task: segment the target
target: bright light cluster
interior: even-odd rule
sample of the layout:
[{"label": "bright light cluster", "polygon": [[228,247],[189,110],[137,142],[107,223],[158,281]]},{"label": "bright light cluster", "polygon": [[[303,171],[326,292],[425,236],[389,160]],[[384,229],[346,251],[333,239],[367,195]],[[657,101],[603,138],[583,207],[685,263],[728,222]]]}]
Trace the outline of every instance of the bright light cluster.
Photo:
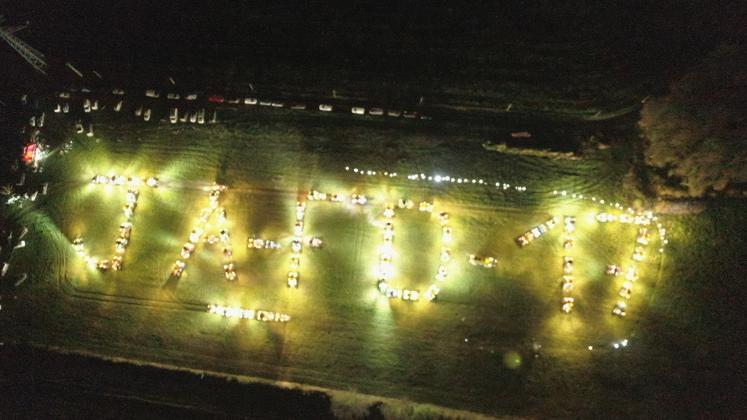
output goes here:
[{"label": "bright light cluster", "polygon": [[[625,276],[625,280],[617,294],[626,300],[630,299],[633,285],[639,278],[637,272],[636,263],[642,261],[645,257],[645,247],[650,243],[649,234],[649,228],[644,226],[639,227],[633,253],[631,257],[632,263],[628,268]],[[627,314],[625,301],[618,301],[613,308],[612,314],[622,318]],[[607,268],[607,274],[621,275],[622,271],[619,267],[612,265]]]},{"label": "bright light cluster", "polygon": [[[291,252],[290,267],[287,277],[287,287],[292,288],[298,288],[300,274],[299,274],[301,255],[304,244],[304,222],[306,211],[306,202],[298,201],[296,207],[296,215],[292,241],[291,242]],[[333,203],[343,203],[345,200],[345,196],[338,193],[326,193],[315,190],[311,190],[306,196],[309,201],[325,201]],[[320,237],[311,237],[306,242],[313,248],[320,248],[324,244]],[[364,205],[367,201],[365,196],[354,194],[351,197],[351,204]]]},{"label": "bright light cluster", "polygon": [[344,196],[340,194],[334,193],[326,193],[320,192],[316,190],[313,190],[308,193],[307,198],[310,201],[321,201],[340,202],[344,201]]},{"label": "bright light cluster", "polygon": [[281,246],[277,241],[255,237],[253,236],[248,239],[247,244],[247,248],[252,249],[279,249]]},{"label": "bright light cluster", "polygon": [[[651,211],[640,212],[636,213],[629,209],[627,214],[620,214],[600,213],[596,216],[596,220],[601,223],[613,222],[617,222],[625,224],[633,224],[638,226],[638,231],[631,258],[632,262],[628,268],[625,276],[625,280],[618,292],[619,296],[625,299],[617,302],[613,307],[612,314],[619,317],[623,317],[627,315],[627,305],[626,300],[631,298],[633,285],[639,278],[637,271],[636,263],[642,262],[646,257],[646,248],[650,242],[650,237],[649,226],[658,219]],[[666,232],[661,223],[657,223],[657,227],[661,246],[658,251],[662,254],[664,245],[669,241],[666,238]],[[622,274],[622,269],[616,265],[608,265],[606,273],[617,276]]]},{"label": "bright light cluster", "polygon": [[[209,189],[209,206],[200,210],[199,216],[197,222],[191,231],[188,240],[183,246],[179,254],[183,260],[176,260],[172,270],[171,275],[176,278],[180,278],[186,266],[185,260],[189,259],[200,242],[204,242],[207,245],[214,245],[219,243],[222,249],[223,265],[225,278],[230,281],[234,281],[238,278],[233,260],[233,255],[230,235],[228,230],[226,212],[224,208],[219,207],[220,194],[227,189],[222,185],[215,185]],[[217,214],[217,222],[219,230],[218,235],[211,233],[206,235],[206,229],[209,228],[208,222],[213,214]]]},{"label": "bright light cluster", "polygon": [[551,218],[544,223],[538,225],[534,227],[517,238],[516,240],[521,247],[525,246],[529,244],[536,239],[540,237],[556,226],[560,219],[556,216]]},{"label": "bright light cluster", "polygon": [[[138,202],[139,194],[139,189],[143,184],[142,178],[136,177],[127,177],[119,175],[112,175],[108,176],[98,175],[92,176],[92,183],[95,185],[127,186],[126,202],[123,207],[124,219],[120,224],[117,238],[115,240],[115,252],[111,259],[97,259],[89,256],[85,248],[84,240],[80,237],[73,239],[73,247],[78,254],[85,259],[88,265],[101,271],[107,271],[110,269],[117,271],[123,269],[123,256],[129,244],[132,228],[132,219]],[[159,184],[157,178],[148,177],[146,183],[149,187],[154,188]]]},{"label": "bright light cluster", "polygon": [[490,269],[494,268],[497,264],[497,260],[495,257],[485,256],[478,256],[474,254],[468,254],[468,260],[471,265],[477,266]]},{"label": "bright light cluster", "polygon": [[108,176],[100,175],[96,175],[92,177],[92,183],[96,185],[100,184],[107,185],[123,186],[126,185],[134,189],[141,187],[144,183],[149,187],[154,188],[159,186],[159,179],[154,177],[149,177],[144,181],[139,177],[126,177],[119,175],[112,175]]},{"label": "bright light cluster", "polygon": [[247,319],[265,322],[288,322],[291,318],[289,315],[277,312],[251,309],[246,309],[238,307],[230,307],[212,304],[207,307],[209,313],[220,315],[224,317],[230,318]]},{"label": "bright light cluster", "polygon": [[[561,302],[561,311],[567,314],[571,312],[575,304],[575,299],[572,295],[574,284],[573,274],[574,266],[574,260],[572,255],[565,255],[563,258],[563,274],[561,284],[561,288],[563,295]],[[571,253],[574,245],[574,239],[571,235],[576,230],[576,220],[575,216],[564,216],[564,231],[565,235],[563,239],[563,245],[567,254]]]},{"label": "bright light cluster", "polygon": [[365,170],[356,168],[352,168],[346,165],[345,170],[350,171],[354,173],[366,176],[378,176],[376,175],[393,178],[399,175],[395,172],[381,171],[369,170]]},{"label": "bright light cluster", "polygon": [[[655,221],[659,238],[659,253],[663,253],[668,240],[666,236],[666,230],[651,210],[637,211],[630,207],[626,209],[618,202],[605,201],[594,196],[589,197],[582,194],[569,193],[565,190],[561,191],[554,190],[551,194],[574,199],[589,200],[600,205],[604,205],[620,211],[619,213],[602,212],[597,214],[595,218],[600,223],[616,222],[638,226],[638,233],[631,257],[632,262],[625,272],[625,280],[617,294],[624,299],[619,301],[613,306],[612,314],[621,318],[627,316],[627,301],[631,297],[633,284],[639,279],[636,264],[643,261],[646,257],[646,248],[650,242],[650,235],[649,228]],[[612,264],[607,266],[606,273],[615,276],[620,276],[624,272],[620,266]]]},{"label": "bright light cluster", "polygon": [[[503,190],[512,188],[516,191],[523,192],[528,189],[524,186],[512,186],[508,183],[487,181],[481,178],[453,177],[454,176],[436,174],[434,175],[426,175],[425,173],[407,174],[406,178],[411,181],[425,181],[440,184],[452,183],[453,184],[465,184],[488,185],[494,184],[496,188]],[[345,171],[364,176],[378,176],[391,178],[398,177],[398,173],[394,172],[375,170],[367,170],[354,167],[346,166]]]},{"label": "bright light cluster", "polygon": [[[415,301],[419,300],[421,293],[417,290],[403,289],[392,287],[389,283],[393,276],[394,272],[393,262],[394,256],[393,244],[394,238],[394,227],[392,220],[395,215],[395,207],[393,203],[387,203],[383,212],[384,221],[383,230],[383,242],[379,249],[379,262],[377,280],[377,288],[381,293],[389,298],[400,298],[406,301]],[[440,263],[434,279],[438,282],[444,282],[448,274],[447,264],[451,258],[451,251],[448,247],[452,240],[452,230],[449,224],[449,215],[445,212],[440,212],[439,217],[441,228],[441,240]],[[428,301],[434,301],[441,290],[434,282],[423,295]],[[400,199],[397,206],[400,209],[414,209],[414,203],[410,200]],[[421,202],[418,207],[418,211],[429,213],[433,211],[433,203]]]},{"label": "bright light cluster", "polygon": [[[618,222],[626,224],[649,225],[654,222],[658,222],[658,217],[654,215],[652,211],[648,210],[644,211],[636,211],[630,207],[625,208],[618,202],[606,201],[595,196],[586,196],[582,194],[570,193],[564,190],[561,191],[555,190],[551,194],[574,199],[591,201],[600,205],[604,205],[621,211],[625,210],[628,214],[615,214],[603,212],[596,215],[596,220],[603,223],[608,222]],[[659,252],[664,253],[664,246],[669,243],[666,237],[666,232],[661,223],[657,223],[657,227],[659,231],[660,244]]]},{"label": "bright light cluster", "polygon": [[[297,202],[296,209],[296,222],[294,226],[294,233],[291,246],[292,250],[290,265],[290,269],[287,276],[287,287],[292,288],[298,288],[299,284],[299,273],[301,253],[303,245],[304,219],[305,217],[306,206],[305,202]],[[316,191],[309,192],[309,197],[312,197]],[[313,198],[313,200],[322,199],[320,198]],[[326,193],[324,198],[326,201]]]}]

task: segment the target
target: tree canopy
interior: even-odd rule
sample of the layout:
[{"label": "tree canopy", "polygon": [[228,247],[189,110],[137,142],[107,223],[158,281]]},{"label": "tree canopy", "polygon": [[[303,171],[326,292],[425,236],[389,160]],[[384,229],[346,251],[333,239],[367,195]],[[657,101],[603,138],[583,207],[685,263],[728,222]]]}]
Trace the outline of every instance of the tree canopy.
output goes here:
[{"label": "tree canopy", "polygon": [[744,47],[730,46],[721,46],[707,56],[700,66],[671,85],[669,95],[647,101],[643,107],[639,124],[646,138],[645,156],[647,165],[656,168],[666,176],[668,185],[677,185],[690,196],[699,197],[711,192],[721,192],[727,189],[743,189],[747,184],[747,85],[747,69],[744,65]]}]

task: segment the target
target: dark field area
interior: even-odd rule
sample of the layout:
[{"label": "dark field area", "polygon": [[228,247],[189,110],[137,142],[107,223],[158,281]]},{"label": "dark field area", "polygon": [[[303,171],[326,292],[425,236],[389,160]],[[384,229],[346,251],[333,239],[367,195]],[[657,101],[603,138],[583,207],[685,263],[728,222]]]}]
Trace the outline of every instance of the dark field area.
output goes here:
[{"label": "dark field area", "polygon": [[[426,7],[415,2],[358,4],[275,2],[263,5],[255,2],[219,1],[200,8],[173,3],[112,3],[92,1],[55,2],[31,1],[20,3],[4,1],[0,4],[10,18],[34,23],[20,36],[60,65],[55,75],[74,83],[99,83],[89,71],[97,70],[110,81],[134,81],[141,86],[165,85],[170,74],[183,89],[250,90],[249,83],[261,93],[330,98],[334,88],[339,99],[365,99],[380,105],[416,106],[424,96],[424,106],[468,107],[474,111],[513,106],[514,111],[552,112],[570,116],[587,116],[614,111],[637,104],[643,97],[665,90],[669,79],[719,43],[732,40],[742,24],[738,17],[745,7],[737,2],[631,2],[622,10],[605,2],[574,1],[559,4],[543,1],[464,4],[447,2]],[[13,65],[11,74],[26,72],[7,49],[1,50],[3,61]],[[89,74],[83,82],[62,66],[68,60]],[[17,80],[9,80],[4,74],[0,86],[16,87]]]},{"label": "dark field area", "polygon": [[329,398],[322,393],[280,389],[269,385],[243,384],[230,380],[186,372],[168,372],[157,368],[120,363],[114,363],[76,355],[66,355],[27,346],[4,345],[0,351],[0,366],[3,403],[0,412],[6,418],[80,418],[83,412],[85,418],[116,418],[127,412],[127,417],[170,418],[249,418],[253,419],[276,418],[333,418]]}]

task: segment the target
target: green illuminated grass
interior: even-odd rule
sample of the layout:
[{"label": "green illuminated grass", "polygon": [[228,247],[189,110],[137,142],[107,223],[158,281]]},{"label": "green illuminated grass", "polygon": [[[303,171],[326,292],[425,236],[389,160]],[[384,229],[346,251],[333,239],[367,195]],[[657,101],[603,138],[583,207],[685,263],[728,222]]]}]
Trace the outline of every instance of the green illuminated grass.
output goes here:
[{"label": "green illuminated grass", "polygon": [[[623,173],[614,165],[601,174],[602,161],[564,162],[483,152],[474,133],[456,134],[364,122],[358,127],[342,121],[296,117],[280,118],[258,113],[251,118],[238,116],[223,125],[183,129],[165,125],[125,123],[106,117],[96,126],[101,142],[77,136],[74,152],[49,161],[50,194],[38,209],[21,217],[47,216],[51,228],[65,236],[37,233],[55,249],[40,251],[37,257],[65,267],[64,294],[39,280],[27,298],[47,305],[29,323],[39,328],[15,332],[35,342],[189,366],[404,398],[493,413],[526,413],[526,397],[516,395],[533,386],[546,390],[556,383],[531,366],[551,361],[533,358],[532,343],[538,342],[553,363],[576,366],[591,359],[586,345],[604,346],[631,333],[647,292],[655,280],[656,260],[648,262],[633,296],[628,319],[620,320],[609,315],[622,281],[603,275],[605,264],[629,261],[636,228],[616,224],[598,225],[593,207],[549,196],[553,188],[618,197],[611,187]],[[376,292],[375,270],[382,229],[376,226],[386,202],[399,199],[434,200],[438,211],[448,211],[454,232],[452,269],[437,303],[390,301]],[[438,266],[439,229],[437,217],[413,210],[398,210],[395,218],[397,286],[426,291]],[[90,177],[99,173],[160,177],[163,187],[142,190],[122,273],[102,273],[84,267],[66,242],[81,233],[95,256],[112,255],[125,189],[90,185]],[[215,182],[229,185],[221,200],[227,211],[239,281],[225,282],[217,249],[200,243],[180,281],[169,281],[169,271],[199,211],[208,201],[204,188]],[[321,250],[303,249],[299,290],[285,288],[295,201],[311,188],[345,193],[360,192],[372,198],[365,208],[309,201],[304,234],[323,237],[327,245]],[[517,247],[515,237],[552,216],[574,215],[578,218],[575,249],[577,308],[571,316],[560,315],[563,223],[527,247]],[[447,186],[357,177],[342,170],[347,165],[401,172],[445,173],[529,186],[530,192],[499,191],[489,186]],[[284,326],[226,319],[195,310],[210,302],[290,313],[292,321]],[[247,250],[246,239],[254,234],[283,243],[281,250]],[[493,270],[468,265],[467,253],[496,256],[499,265]],[[505,365],[503,357],[509,351],[517,351],[524,360],[516,370]]]}]

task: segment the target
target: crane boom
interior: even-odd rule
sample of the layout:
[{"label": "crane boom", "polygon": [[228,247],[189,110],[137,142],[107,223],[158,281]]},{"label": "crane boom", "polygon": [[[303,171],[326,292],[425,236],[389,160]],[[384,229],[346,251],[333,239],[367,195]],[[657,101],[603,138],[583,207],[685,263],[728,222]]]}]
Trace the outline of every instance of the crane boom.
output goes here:
[{"label": "crane boom", "polygon": [[[0,27],[0,37],[5,41],[29,63],[38,71],[46,75],[47,65],[44,54],[36,50],[14,35],[13,32],[15,32],[26,27],[25,25],[18,27]],[[0,23],[2,20],[0,16]]]}]

